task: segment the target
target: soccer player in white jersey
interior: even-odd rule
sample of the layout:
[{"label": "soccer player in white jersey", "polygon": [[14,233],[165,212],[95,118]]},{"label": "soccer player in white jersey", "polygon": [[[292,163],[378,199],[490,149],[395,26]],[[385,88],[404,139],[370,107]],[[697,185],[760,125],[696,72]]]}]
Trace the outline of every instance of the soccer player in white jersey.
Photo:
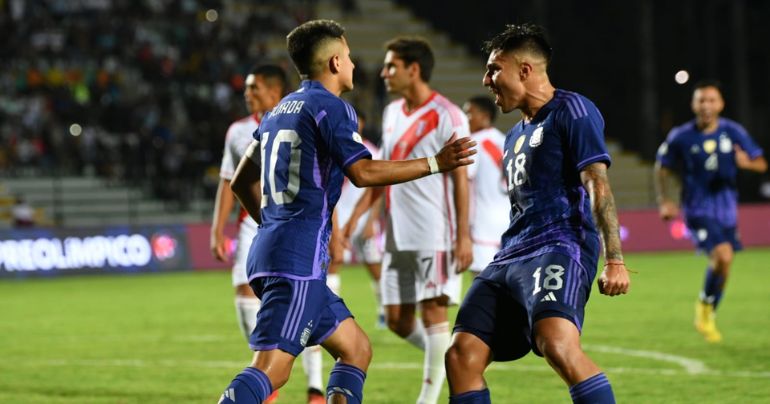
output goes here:
[{"label": "soccer player in white jersey", "polygon": [[[459,273],[467,269],[472,261],[472,248],[468,220],[469,202],[467,170],[463,167],[445,175],[424,178],[413,182],[391,186],[386,189],[386,244],[382,267],[381,289],[388,327],[398,335],[425,352],[423,384],[417,403],[436,403],[445,377],[443,356],[451,341],[447,312],[448,306],[459,303],[461,286]],[[386,53],[381,74],[388,92],[401,97],[387,106],[383,115],[383,159],[401,160],[432,155],[451,139],[470,136],[467,118],[460,108],[430,87],[429,82],[434,62],[433,53],[428,43],[420,38],[396,38],[386,44]],[[377,192],[368,190],[357,205],[351,220],[376,200]],[[415,312],[419,303],[422,321],[416,321]]]},{"label": "soccer player in white jersey", "polygon": [[485,269],[500,249],[501,236],[507,229],[507,218],[510,210],[505,179],[502,166],[505,135],[493,126],[497,113],[497,107],[489,97],[481,95],[470,98],[462,107],[468,118],[472,138],[477,142],[479,151],[474,163],[467,168],[470,181],[471,206],[470,221],[471,236],[473,241],[473,262],[470,269],[474,275]]},{"label": "soccer player in white jersey", "polygon": [[[273,108],[287,91],[288,85],[286,74],[282,68],[275,65],[266,64],[255,66],[245,80],[244,98],[250,115],[232,123],[227,131],[220,171],[220,177],[211,228],[210,247],[213,255],[218,261],[226,262],[228,258],[228,250],[224,230],[229,216],[235,204],[235,197],[230,187],[230,183],[239,162],[250,144],[254,141],[253,134],[257,129],[262,115]],[[249,248],[257,231],[257,222],[241,207],[238,217],[238,236],[232,271],[232,280],[235,291],[235,305],[238,324],[247,341],[256,324],[257,313],[260,307],[260,302],[250,287],[247,277],[246,265]],[[319,347],[311,347],[303,353],[303,365],[308,381],[308,402],[324,403],[322,375],[322,353]],[[264,402],[269,403],[275,400],[278,394],[277,390]]]}]

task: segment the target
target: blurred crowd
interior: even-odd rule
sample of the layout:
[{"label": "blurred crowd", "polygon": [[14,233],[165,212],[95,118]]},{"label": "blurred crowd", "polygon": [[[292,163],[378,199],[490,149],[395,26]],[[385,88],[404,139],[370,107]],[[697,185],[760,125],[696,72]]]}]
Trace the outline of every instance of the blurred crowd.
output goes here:
[{"label": "blurred crowd", "polygon": [[158,197],[186,200],[199,184],[209,183],[214,187],[226,129],[231,122],[245,114],[242,98],[244,75],[255,62],[272,61],[290,67],[282,45],[279,49],[269,44],[282,43],[286,33],[300,23],[312,18],[313,0],[0,0],[0,35],[3,39],[0,56],[3,61],[0,73],[0,175],[31,175],[46,174],[93,175],[147,186]]}]

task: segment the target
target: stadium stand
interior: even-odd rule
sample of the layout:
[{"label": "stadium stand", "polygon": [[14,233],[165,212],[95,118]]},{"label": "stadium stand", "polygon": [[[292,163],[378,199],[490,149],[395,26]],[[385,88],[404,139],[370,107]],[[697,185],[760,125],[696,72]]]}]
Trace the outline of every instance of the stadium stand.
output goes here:
[{"label": "stadium stand", "polygon": [[[11,192],[30,192],[30,202],[45,209],[47,217],[58,224],[88,224],[94,221],[129,219],[132,214],[149,214],[148,206],[166,206],[166,213],[191,211],[196,205],[195,200],[213,200],[217,166],[225,132],[229,123],[245,114],[242,104],[243,74],[254,63],[267,58],[266,46],[271,37],[283,37],[288,30],[311,17],[312,1],[138,1],[106,0],[76,1],[51,0],[32,2],[13,0],[0,3],[0,29],[5,41],[0,54],[6,67],[0,71],[0,175],[21,180],[7,186]],[[109,210],[82,203],[52,207],[49,202],[55,197],[40,198],[58,183],[64,196],[82,191],[81,199],[108,200]],[[116,216],[120,204],[133,206]],[[83,213],[93,207],[93,216]]]},{"label": "stadium stand", "polygon": [[[285,34],[296,24],[315,17],[338,19],[347,29],[356,62],[356,90],[346,97],[370,115],[365,135],[376,140],[379,136],[379,117],[387,99],[379,75],[383,54],[383,43],[397,34],[419,35],[428,39],[436,50],[437,64],[431,84],[457,103],[486,90],[481,85],[484,59],[404,6],[390,0],[346,1],[325,0],[251,1],[240,0],[174,1],[142,1],[102,0],[80,1],[48,0],[37,2],[10,0],[0,6],[0,31],[6,39],[0,54],[7,66],[0,73],[0,171],[7,194],[22,193],[39,213],[41,223],[73,226],[97,224],[208,220],[216,185],[217,167],[227,124],[245,114],[241,101],[244,73],[254,62],[270,60],[289,66],[285,51]],[[612,175],[625,179],[617,182],[616,196],[621,207],[649,206],[653,202],[648,165],[635,156],[618,153]],[[504,131],[519,119],[517,114],[508,114],[497,123]]]}]

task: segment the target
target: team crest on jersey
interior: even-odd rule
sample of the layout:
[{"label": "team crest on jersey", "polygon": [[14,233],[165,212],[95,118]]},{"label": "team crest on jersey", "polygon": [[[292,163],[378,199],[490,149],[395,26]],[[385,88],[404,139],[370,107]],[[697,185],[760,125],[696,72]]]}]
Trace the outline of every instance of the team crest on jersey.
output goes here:
[{"label": "team crest on jersey", "polygon": [[353,132],[352,136],[353,140],[361,144],[363,144],[363,140],[360,134],[356,132]]},{"label": "team crest on jersey", "polygon": [[719,149],[721,153],[728,153],[732,152],[733,148],[732,142],[728,135],[726,133],[722,133],[720,136],[719,141]]},{"label": "team crest on jersey", "polygon": [[703,149],[706,153],[710,154],[712,153],[716,150],[717,144],[715,140],[710,139],[703,142]]},{"label": "team crest on jersey", "polygon": [[696,154],[700,152],[700,147],[696,144],[697,145],[692,145],[690,149],[690,153],[692,154]]},{"label": "team crest on jersey", "polygon": [[529,145],[531,147],[535,147],[539,146],[542,142],[543,138],[543,127],[539,126],[533,132],[531,138],[530,136]]},{"label": "team crest on jersey", "polygon": [[526,135],[521,135],[516,141],[514,147],[514,153],[518,153],[521,149],[526,138]]}]

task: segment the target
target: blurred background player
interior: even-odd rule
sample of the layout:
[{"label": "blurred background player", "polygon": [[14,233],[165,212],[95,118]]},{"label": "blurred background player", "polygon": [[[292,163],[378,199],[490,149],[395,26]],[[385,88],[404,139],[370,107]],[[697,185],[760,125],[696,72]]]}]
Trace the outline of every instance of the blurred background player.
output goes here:
[{"label": "blurred background player", "polygon": [[450,403],[490,403],[490,396],[483,375],[491,361],[509,361],[523,357],[532,350],[542,356],[567,385],[574,403],[614,403],[614,396],[608,380],[597,365],[581,350],[580,337],[585,308],[596,272],[600,250],[600,236],[604,244],[605,266],[599,281],[600,292],[612,296],[628,292],[629,280],[623,261],[617,217],[606,173],[610,160],[604,141],[603,119],[592,102],[578,94],[553,88],[546,72],[552,51],[541,26],[511,24],[484,45],[489,56],[483,82],[496,96],[495,102],[504,114],[519,108],[523,119],[508,132],[505,143],[504,163],[511,206],[510,224],[502,239],[502,249],[488,267],[475,278],[458,313],[452,345],[447,353],[447,371],[450,388]]},{"label": "blurred background player", "polygon": [[[436,403],[445,378],[444,357],[450,338],[447,309],[450,304],[456,304],[460,301],[461,273],[472,263],[472,248],[468,220],[469,203],[467,169],[460,168],[447,175],[430,177],[409,183],[388,187],[386,192],[386,243],[381,281],[382,295],[388,327],[399,336],[425,352],[423,383],[417,403]],[[399,160],[433,155],[451,140],[469,136],[467,119],[461,109],[429,86],[434,60],[433,52],[427,42],[420,38],[396,38],[386,43],[386,53],[381,75],[388,92],[402,97],[388,105],[383,114],[383,130],[382,147],[384,159]],[[355,223],[361,213],[372,206],[382,189],[366,191],[351,215],[351,223]],[[419,303],[422,321],[417,321],[415,313]],[[352,226],[346,226],[345,237],[349,236]]]},{"label": "blurred background player", "polygon": [[15,228],[31,228],[35,226],[35,211],[33,207],[28,204],[22,195],[16,195],[10,213],[14,229]]},{"label": "blurred background player", "polygon": [[254,137],[257,141],[250,145],[232,180],[233,191],[243,206],[260,225],[249,252],[247,267],[250,285],[262,302],[255,329],[250,336],[250,346],[255,352],[251,364],[235,377],[220,398],[220,403],[259,403],[288,381],[295,357],[306,347],[320,344],[337,359],[328,379],[327,401],[357,404],[363,400],[363,386],[371,357],[371,346],[367,336],[354,319],[345,304],[324,282],[329,262],[329,240],[332,229],[332,214],[341,190],[343,175],[347,175],[356,186],[381,186],[413,180],[470,164],[474,143],[469,139],[459,139],[445,146],[438,154],[423,158],[397,162],[372,160],[358,132],[356,115],[352,107],[338,96],[353,89],[353,64],[342,26],[331,20],[313,20],[298,26],[287,37],[287,48],[302,81],[298,90],[286,96],[264,117]]},{"label": "blurred background player", "polygon": [[481,95],[470,98],[462,107],[468,119],[472,139],[479,145],[475,163],[467,167],[470,184],[470,226],[473,243],[473,262],[470,268],[475,277],[493,260],[494,256],[500,249],[500,239],[508,226],[510,210],[506,183],[502,166],[505,135],[493,126],[497,113],[497,107],[489,97]]},{"label": "blurred background player", "polygon": [[[286,74],[280,66],[265,64],[257,66],[251,70],[245,81],[244,97],[247,108],[251,115],[233,123],[227,131],[220,172],[220,177],[212,220],[210,246],[213,256],[218,260],[224,262],[228,260],[228,251],[224,229],[235,202],[235,197],[230,188],[230,183],[236,168],[249,145],[254,141],[253,134],[257,129],[262,116],[276,105],[287,91],[288,84]],[[235,301],[237,319],[241,330],[247,340],[254,329],[260,302],[251,289],[248,282],[246,267],[248,252],[253,239],[257,232],[257,222],[241,207],[238,218],[238,237],[232,270],[232,278],[236,296]],[[319,347],[310,347],[302,355],[304,369],[308,380],[308,402],[324,402],[322,375],[322,353]],[[267,401],[272,402],[277,395],[277,389]]]},{"label": "blurred background player", "polygon": [[[381,209],[379,205],[366,213],[355,223],[349,244],[345,245],[342,228],[349,220],[356,203],[366,189],[357,187],[345,178],[342,187],[342,191],[333,216],[334,228],[330,244],[332,251],[332,263],[329,268],[327,283],[334,292],[339,294],[339,280],[338,269],[343,263],[358,262],[364,265],[372,278],[377,306],[378,319],[376,324],[378,328],[385,328],[385,316],[382,304],[379,284],[381,273],[381,264],[382,258],[380,213]],[[363,136],[363,142],[372,155],[372,159],[381,159],[379,147]],[[356,108],[359,133],[363,133],[366,118],[363,112]],[[333,287],[332,278],[336,278],[337,290]],[[382,198],[377,203],[379,204]]]},{"label": "blurred background player", "polygon": [[728,277],[735,252],[742,248],[737,232],[737,200],[736,177],[739,169],[763,173],[767,170],[767,163],[760,148],[741,125],[729,119],[720,117],[724,104],[719,84],[713,81],[705,81],[695,85],[691,103],[694,119],[672,129],[658,149],[655,171],[657,199],[660,217],[667,221],[678,216],[678,207],[673,199],[670,177],[677,174],[681,180],[681,201],[686,224],[697,248],[709,254],[703,288],[696,303],[695,326],[708,342],[720,342],[722,337],[715,324],[715,313]]}]

